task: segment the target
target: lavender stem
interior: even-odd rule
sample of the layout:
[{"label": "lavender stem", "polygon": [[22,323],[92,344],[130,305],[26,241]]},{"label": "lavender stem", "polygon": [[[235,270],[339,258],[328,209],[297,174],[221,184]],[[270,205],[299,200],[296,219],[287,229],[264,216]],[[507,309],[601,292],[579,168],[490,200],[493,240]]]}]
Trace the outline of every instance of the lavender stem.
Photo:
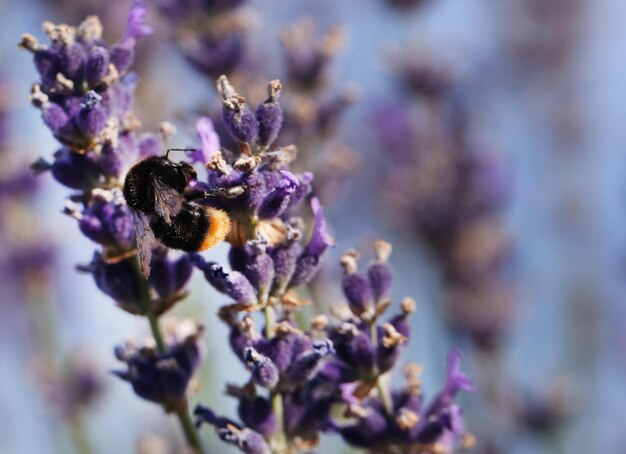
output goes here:
[{"label": "lavender stem", "polygon": [[77,453],[82,454],[91,454],[92,450],[83,425],[82,418],[79,416],[73,418],[69,423],[69,425],[72,441],[76,449]]},{"label": "lavender stem", "polygon": [[388,391],[387,387],[385,387],[379,374],[376,379],[376,386],[385,410],[387,416],[391,417],[393,414],[393,406],[390,395]]},{"label": "lavender stem", "polygon": [[176,414],[184,433],[187,443],[193,450],[195,452],[199,454],[204,454],[204,449],[202,445],[201,441],[191,418],[187,409],[187,407],[185,404],[185,408],[177,411]]},{"label": "lavender stem", "polygon": [[[150,295],[147,281],[141,272],[138,257],[133,260],[133,269],[140,291],[139,305],[143,310],[149,322],[151,331],[156,343],[158,351],[162,354],[166,353],[166,348],[158,321],[158,317],[154,315],[150,307]],[[186,400],[185,404],[175,412],[182,428],[187,444],[195,453],[204,454],[204,450],[198,434],[189,414]]]},{"label": "lavender stem", "polygon": [[[286,453],[288,445],[284,427],[284,411],[282,394],[280,392],[272,391],[270,393],[270,398],[273,412],[275,416],[278,430],[274,438],[274,447],[278,453]],[[275,323],[275,313],[271,305],[266,304],[264,309],[265,323],[265,336],[268,340],[272,337]]]},{"label": "lavender stem", "polygon": [[284,411],[282,393],[271,391],[270,396],[273,410],[277,423],[278,431],[274,438],[274,447],[277,453],[286,453],[288,445],[286,435],[284,429]]}]

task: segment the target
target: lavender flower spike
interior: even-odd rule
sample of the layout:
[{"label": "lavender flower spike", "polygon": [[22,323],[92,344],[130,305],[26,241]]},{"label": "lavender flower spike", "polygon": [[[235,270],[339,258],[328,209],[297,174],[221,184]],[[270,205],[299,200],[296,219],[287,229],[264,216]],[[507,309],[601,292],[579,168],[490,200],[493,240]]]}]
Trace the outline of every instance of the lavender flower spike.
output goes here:
[{"label": "lavender flower spike", "polygon": [[186,405],[185,398],[188,385],[198,366],[203,353],[199,340],[203,327],[190,321],[186,321],[173,326],[169,337],[166,341],[167,349],[165,353],[159,353],[149,344],[139,347],[132,343],[117,347],[115,351],[116,357],[127,364],[127,370],[113,372],[118,376],[131,383],[136,394],[143,398],[163,405],[167,411],[174,411]]}]

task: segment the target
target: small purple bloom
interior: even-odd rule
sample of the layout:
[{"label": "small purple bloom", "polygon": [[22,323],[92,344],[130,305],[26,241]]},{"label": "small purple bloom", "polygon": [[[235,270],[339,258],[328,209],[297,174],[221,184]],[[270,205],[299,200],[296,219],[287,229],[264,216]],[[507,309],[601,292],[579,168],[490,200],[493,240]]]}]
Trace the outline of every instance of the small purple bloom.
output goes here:
[{"label": "small purple bloom", "polygon": [[105,47],[96,45],[89,50],[84,67],[84,76],[87,83],[90,87],[95,87],[102,81],[109,71],[109,63],[110,59],[108,50]]},{"label": "small purple bloom", "polygon": [[279,373],[277,368],[274,364],[271,359],[266,356],[259,354],[254,347],[247,347],[244,351],[243,359],[252,374],[252,378],[256,384],[265,388],[272,389],[278,384],[279,378]]},{"label": "small purple bloom", "polygon": [[53,133],[57,137],[62,135],[69,123],[69,119],[62,107],[55,103],[47,103],[42,106],[42,118],[44,122]]},{"label": "small purple bloom", "polygon": [[244,396],[241,397],[238,409],[238,413],[241,420],[246,426],[266,437],[273,435],[277,429],[277,422],[270,401],[264,397],[256,396],[249,398]]},{"label": "small purple bloom", "polygon": [[283,244],[282,244],[272,249],[270,253],[273,259],[275,274],[275,278],[274,287],[276,292],[280,294],[284,293],[296,269],[298,258],[303,251],[303,247],[299,241],[293,240]]},{"label": "small purple bloom", "polygon": [[196,131],[201,143],[201,149],[195,151],[189,154],[190,159],[192,163],[196,163],[205,164],[210,161],[214,153],[221,149],[220,140],[214,128],[213,123],[209,117],[200,117],[196,124]]},{"label": "small purple bloom", "polygon": [[247,259],[243,265],[242,270],[243,273],[251,284],[255,288],[261,302],[266,301],[273,281],[275,273],[274,262],[271,257],[267,252],[267,248],[266,243],[258,240],[250,240],[245,247],[246,255]]},{"label": "small purple bloom", "polygon": [[224,100],[223,105],[223,118],[233,138],[241,142],[254,143],[258,133],[258,121],[246,103],[244,98],[240,96],[234,96]]},{"label": "small purple bloom", "polygon": [[184,405],[187,388],[200,362],[202,355],[201,345],[199,341],[203,327],[188,321],[175,326],[177,331],[170,338],[166,340],[167,348],[165,353],[158,353],[153,347],[147,346],[139,347],[132,343],[128,343],[115,349],[117,359],[127,364],[127,369],[113,372],[119,377],[131,383],[136,394],[144,399],[163,405],[168,411],[173,411]]},{"label": "small purple bloom", "polygon": [[185,287],[191,277],[193,270],[193,266],[189,257],[186,253],[176,260],[171,260],[167,259],[165,251],[158,251],[153,256],[151,264],[151,273],[149,279],[149,284],[156,292],[161,301],[174,300],[181,297]]},{"label": "small purple bloom", "polygon": [[265,198],[261,203],[258,209],[257,213],[260,219],[269,219],[279,217],[286,209],[288,207],[290,195],[294,193],[299,185],[299,180],[291,173],[282,169],[279,173],[283,176],[274,187],[274,188]]},{"label": "small purple bloom", "polygon": [[315,222],[312,235],[302,253],[298,258],[296,264],[296,268],[291,278],[289,287],[294,287],[307,282],[313,277],[319,268],[321,256],[329,246],[334,246],[335,242],[326,229],[326,223],[323,210],[317,198],[311,199],[311,206],[313,213]]},{"label": "small purple bloom", "polygon": [[197,254],[192,255],[192,261],[195,266],[204,272],[205,277],[210,284],[217,290],[227,295],[237,303],[246,306],[251,306],[257,303],[258,299],[254,288],[245,275],[237,271],[226,273],[220,265],[212,262],[206,262]]},{"label": "small purple bloom", "polygon": [[111,247],[119,251],[126,251],[134,247],[135,243],[134,221],[130,209],[125,205],[115,200],[115,193],[101,190],[94,190],[94,195],[89,204],[82,212],[79,219],[79,228],[83,234],[94,241],[106,246]]},{"label": "small purple bloom", "polygon": [[256,116],[259,126],[259,136],[258,140],[260,145],[264,147],[269,147],[275,140],[282,126],[283,118],[282,110],[277,100],[282,86],[278,80],[273,80],[268,87],[268,99],[257,107]]},{"label": "small purple bloom", "polygon": [[220,439],[225,442],[233,445],[240,449],[244,454],[272,454],[272,451],[267,443],[261,434],[247,427],[242,427],[238,424],[227,418],[217,416],[212,410],[199,404],[194,411],[196,418],[196,425],[199,426],[203,423],[213,425]]},{"label": "small purple bloom", "polygon": [[342,279],[342,290],[348,301],[348,303],[351,309],[356,316],[361,316],[365,313],[369,313],[373,310],[374,298],[372,289],[367,279],[360,273],[354,272],[351,274],[345,274]]},{"label": "small purple bloom", "polygon": [[294,361],[287,372],[288,379],[293,383],[299,384],[312,378],[312,377],[318,370],[321,365],[321,360],[325,357],[335,353],[331,339],[323,339],[313,342],[311,351],[306,351],[294,359]]},{"label": "small purple bloom", "polygon": [[77,117],[77,125],[83,135],[90,138],[94,138],[104,129],[107,119],[107,114],[101,104],[102,97],[93,91],[89,91],[85,96],[81,104],[81,109]]},{"label": "small purple bloom", "polygon": [[145,19],[148,13],[148,5],[144,2],[140,0],[133,0],[129,14],[126,28],[122,38],[118,45],[127,48],[131,48],[135,46],[137,40],[150,35],[153,31],[152,27],[145,24]]}]

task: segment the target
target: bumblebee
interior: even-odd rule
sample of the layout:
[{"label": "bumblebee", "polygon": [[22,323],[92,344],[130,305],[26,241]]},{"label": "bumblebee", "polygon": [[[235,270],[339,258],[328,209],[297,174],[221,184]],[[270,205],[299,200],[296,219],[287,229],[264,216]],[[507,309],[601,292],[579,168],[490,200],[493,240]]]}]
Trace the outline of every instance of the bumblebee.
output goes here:
[{"label": "bumblebee", "polygon": [[123,193],[127,203],[133,212],[141,270],[146,278],[150,275],[150,264],[153,247],[159,242],[168,247],[189,252],[206,250],[222,242],[229,233],[230,223],[228,215],[222,210],[193,203],[194,200],[208,195],[204,193],[197,193],[190,189],[190,183],[198,177],[191,164],[184,162],[174,162],[169,159],[169,152],[177,149],[171,149],[163,156],[151,156],[137,163],[128,171],[124,184]]}]

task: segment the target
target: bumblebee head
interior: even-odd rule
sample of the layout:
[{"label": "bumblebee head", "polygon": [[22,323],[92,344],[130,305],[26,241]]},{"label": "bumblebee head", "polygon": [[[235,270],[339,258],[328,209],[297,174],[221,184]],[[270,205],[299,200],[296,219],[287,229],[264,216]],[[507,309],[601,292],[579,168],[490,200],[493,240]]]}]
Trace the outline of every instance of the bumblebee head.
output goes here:
[{"label": "bumblebee head", "polygon": [[169,159],[169,153],[172,151],[196,151],[195,149],[189,148],[171,148],[166,151],[163,161],[162,160],[163,164],[169,166],[176,172],[178,176],[178,180],[180,187],[186,187],[190,181],[197,179],[197,174],[192,165],[187,162],[182,161],[180,162],[174,162]]}]

